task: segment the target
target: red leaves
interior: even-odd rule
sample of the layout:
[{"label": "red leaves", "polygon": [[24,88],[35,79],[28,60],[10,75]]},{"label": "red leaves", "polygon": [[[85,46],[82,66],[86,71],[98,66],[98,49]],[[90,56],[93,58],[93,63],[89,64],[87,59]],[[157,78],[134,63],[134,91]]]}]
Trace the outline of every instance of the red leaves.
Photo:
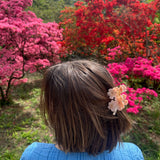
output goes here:
[{"label": "red leaves", "polygon": [[100,42],[105,43],[106,47],[113,39],[114,41],[114,37],[109,36],[109,37],[102,39],[102,41]]},{"label": "red leaves", "polygon": [[79,7],[83,5],[81,4],[84,4],[84,2],[78,1],[75,3],[74,4],[75,7]]},{"label": "red leaves", "polygon": [[[64,25],[64,37],[65,45],[68,51],[80,54],[79,53],[83,52],[92,53],[99,54],[99,50],[104,56],[108,47],[112,48],[117,46],[117,45],[121,46],[122,50],[126,55],[123,57],[136,56],[141,56],[146,55],[147,57],[150,51],[150,55],[157,58],[158,54],[157,47],[158,49],[157,39],[156,35],[160,34],[159,26],[157,24],[153,24],[153,21],[156,15],[156,11],[158,10],[159,6],[159,0],[156,0],[150,3],[142,3],[137,0],[111,0],[113,1],[105,0],[107,1],[99,0],[85,1],[88,2],[87,4],[79,2],[75,4],[76,8],[66,8],[63,15],[61,16],[63,20],[61,24]],[[115,39],[113,43],[113,38]],[[113,37],[111,40],[110,37]]]}]

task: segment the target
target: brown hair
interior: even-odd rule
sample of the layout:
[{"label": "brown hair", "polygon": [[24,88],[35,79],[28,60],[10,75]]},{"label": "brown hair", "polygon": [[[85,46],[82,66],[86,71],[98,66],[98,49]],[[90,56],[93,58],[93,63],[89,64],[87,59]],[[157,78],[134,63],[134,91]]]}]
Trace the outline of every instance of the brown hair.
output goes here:
[{"label": "brown hair", "polygon": [[112,77],[105,67],[95,62],[86,60],[76,60],[58,64],[49,68],[45,73],[42,88],[40,109],[43,117],[46,121],[47,125],[54,129],[55,133],[56,140],[61,149],[66,152],[87,152],[94,155],[102,152],[105,150],[113,151],[111,150],[121,141],[120,134],[128,131],[131,127],[131,122],[124,112],[125,111],[117,111],[117,114],[115,116],[108,108],[108,104],[110,100],[107,94],[108,90],[109,89],[114,87],[114,81]]}]

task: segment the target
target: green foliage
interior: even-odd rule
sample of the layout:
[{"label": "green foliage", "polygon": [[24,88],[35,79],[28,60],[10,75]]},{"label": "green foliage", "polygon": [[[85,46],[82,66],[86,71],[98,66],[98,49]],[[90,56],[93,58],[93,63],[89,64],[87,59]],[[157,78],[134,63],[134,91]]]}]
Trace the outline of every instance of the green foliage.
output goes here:
[{"label": "green foliage", "polygon": [[[155,23],[160,24],[160,9],[157,13],[157,17],[155,17],[154,22]],[[144,2],[149,3],[155,1],[153,0],[142,0],[142,2]]]},{"label": "green foliage", "polygon": [[134,126],[132,130],[128,135],[124,137],[124,140],[127,141],[132,142],[136,144],[140,147],[143,152],[145,159],[146,160],[159,160],[160,158],[160,137],[159,139],[160,131],[160,109],[159,111],[160,102],[155,99],[153,99],[153,100],[149,102],[147,101],[144,102],[144,106],[142,111],[140,112],[138,116],[136,115],[130,115],[131,117],[134,121]]},{"label": "green foliage", "polygon": [[129,86],[136,89],[139,88],[143,88],[144,87],[149,88],[155,90],[158,94],[160,87],[160,86],[159,82],[151,80],[152,79],[147,79],[143,77],[135,78],[132,77],[132,78],[127,81],[128,82],[128,86]]},{"label": "green foliage", "polygon": [[72,4],[76,1],[72,0],[33,0],[33,5],[26,10],[30,10],[34,12],[37,16],[38,17],[44,20],[44,22],[52,22],[54,21],[59,22],[60,11],[64,9],[65,6],[74,5]]}]

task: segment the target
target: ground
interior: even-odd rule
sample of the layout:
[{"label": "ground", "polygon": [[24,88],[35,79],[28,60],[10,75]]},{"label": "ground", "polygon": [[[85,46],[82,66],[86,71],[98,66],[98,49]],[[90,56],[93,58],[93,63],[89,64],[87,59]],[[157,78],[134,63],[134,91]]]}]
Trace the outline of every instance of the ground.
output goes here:
[{"label": "ground", "polygon": [[[37,141],[42,142],[50,143],[54,143],[54,135],[49,130],[46,126],[41,119],[40,113],[38,108],[39,104],[40,91],[41,79],[42,76],[40,74],[36,74],[33,76],[29,76],[29,80],[28,83],[12,88],[12,95],[13,101],[11,104],[0,109],[0,160],[18,160],[26,147],[33,142]],[[143,153],[146,160],[160,160],[160,109],[159,111],[160,105],[160,99],[154,98],[151,102],[145,101],[142,109],[138,115],[130,114],[129,115],[134,121],[134,126],[130,133],[124,136],[122,140],[132,142],[138,145],[141,149]]]}]

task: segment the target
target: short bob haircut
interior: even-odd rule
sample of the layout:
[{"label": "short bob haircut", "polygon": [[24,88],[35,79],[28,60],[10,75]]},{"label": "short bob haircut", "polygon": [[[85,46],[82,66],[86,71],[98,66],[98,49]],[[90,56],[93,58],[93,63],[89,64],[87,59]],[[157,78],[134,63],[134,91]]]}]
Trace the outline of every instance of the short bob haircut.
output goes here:
[{"label": "short bob haircut", "polygon": [[111,152],[118,142],[121,142],[121,134],[127,132],[131,127],[131,121],[123,111],[117,111],[115,116],[108,108],[108,104],[110,100],[107,94],[108,90],[114,87],[114,81],[112,77],[109,73],[104,66],[92,61],[84,60],[76,60],[58,64],[51,67],[45,73],[42,85],[41,100],[40,110],[43,117],[48,126],[55,132],[55,138],[58,145],[60,149],[66,152],[87,152],[90,154],[95,155],[107,150]]}]

